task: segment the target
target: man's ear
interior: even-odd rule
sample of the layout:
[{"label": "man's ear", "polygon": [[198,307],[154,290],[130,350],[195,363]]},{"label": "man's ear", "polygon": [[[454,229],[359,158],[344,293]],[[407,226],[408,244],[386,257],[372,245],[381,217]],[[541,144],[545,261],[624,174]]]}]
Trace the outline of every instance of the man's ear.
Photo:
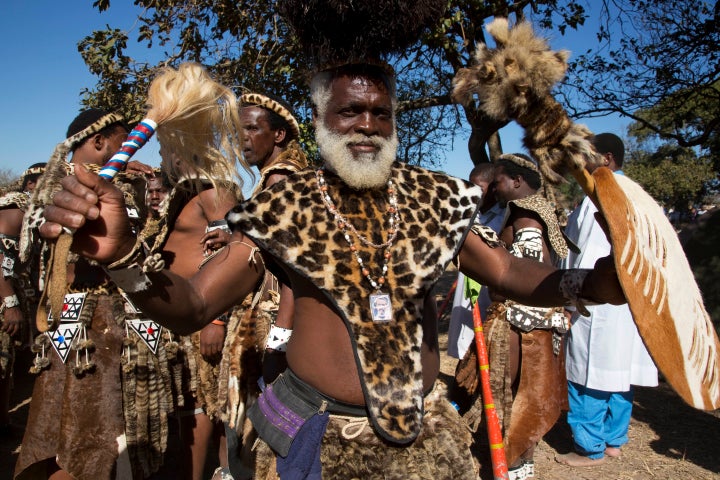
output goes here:
[{"label": "man's ear", "polygon": [[286,129],[282,128],[281,128],[277,130],[276,129],[275,134],[274,143],[277,145],[282,145],[287,135]]},{"label": "man's ear", "polygon": [[614,157],[612,153],[611,152],[607,152],[602,156],[603,158],[603,166],[609,167],[614,161]]},{"label": "man's ear", "polygon": [[94,149],[98,151],[102,151],[106,142],[106,138],[101,134],[99,133],[95,133],[89,141],[92,142]]}]

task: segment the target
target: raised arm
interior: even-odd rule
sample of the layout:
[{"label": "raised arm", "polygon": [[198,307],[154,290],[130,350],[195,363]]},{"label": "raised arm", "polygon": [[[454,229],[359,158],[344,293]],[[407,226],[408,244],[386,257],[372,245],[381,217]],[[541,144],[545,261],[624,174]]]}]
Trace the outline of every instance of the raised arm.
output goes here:
[{"label": "raised arm", "polygon": [[[191,278],[184,279],[164,269],[158,272],[146,272],[147,277],[151,284],[135,291],[131,288],[124,288],[134,302],[146,315],[180,334],[196,331],[241,300],[252,290],[265,272],[262,257],[252,241],[237,232],[232,236],[229,245]],[[125,209],[122,192],[114,186],[99,177],[80,168],[76,170],[76,175],[65,178],[62,183],[62,189],[53,196],[53,203],[45,208],[46,223],[40,229],[43,236],[51,239],[59,236],[63,227],[76,229],[72,248],[77,253],[108,266],[121,259],[121,264],[108,269],[113,279],[117,279],[129,264],[143,260],[134,256],[132,252],[136,250],[136,238],[132,234]],[[128,261],[122,262],[123,257],[130,257]]]},{"label": "raised arm", "polygon": [[[502,247],[492,248],[479,236],[471,231],[466,239],[459,256],[460,270],[466,275],[491,288],[506,297],[527,305],[550,307],[568,304],[568,300],[561,292],[560,286],[565,270],[556,270],[553,266],[532,260],[515,257]],[[622,304],[626,302],[615,271],[611,256],[599,260],[578,288],[579,296],[585,300],[600,303]]]}]

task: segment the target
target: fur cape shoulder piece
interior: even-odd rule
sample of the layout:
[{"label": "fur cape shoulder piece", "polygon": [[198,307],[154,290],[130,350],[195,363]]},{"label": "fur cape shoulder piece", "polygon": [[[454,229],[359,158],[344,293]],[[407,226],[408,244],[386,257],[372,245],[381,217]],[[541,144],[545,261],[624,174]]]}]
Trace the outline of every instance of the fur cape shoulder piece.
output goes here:
[{"label": "fur cape shoulder piece", "polygon": [[29,200],[29,195],[23,192],[10,192],[0,197],[0,209],[5,208],[11,207],[21,209],[19,210],[25,211],[27,207]]},{"label": "fur cape shoulder piece", "polygon": [[[406,444],[415,440],[421,428],[423,413],[423,383],[420,353],[422,340],[423,300],[457,253],[474,219],[481,196],[479,188],[461,180],[397,162],[392,171],[401,219],[396,239],[389,250],[391,254],[383,292],[390,295],[394,320],[376,324],[371,317],[369,297],[374,291],[358,265],[341,230],[324,204],[314,171],[306,169],[279,182],[228,212],[227,219],[232,229],[244,232],[283,267],[311,281],[329,300],[343,320],[349,333],[371,422],[380,436],[393,443]],[[374,243],[381,244],[387,240],[387,194],[384,188],[364,191],[352,190],[331,172],[325,172],[327,191],[338,209],[359,233]],[[384,249],[375,250],[354,239],[355,244],[372,276],[376,279],[382,267]]]},{"label": "fur cape shoulder piece", "polygon": [[508,202],[508,206],[512,209],[518,208],[530,211],[536,213],[545,227],[545,234],[551,248],[560,258],[565,258],[568,254],[568,245],[562,233],[553,208],[545,198],[538,194],[534,194],[526,197]]},{"label": "fur cape shoulder piece", "polygon": [[269,164],[262,168],[261,177],[251,196],[255,196],[259,191],[264,190],[267,186],[267,181],[270,176],[276,173],[288,174],[300,171],[308,166],[307,158],[299,144],[296,140],[292,140],[288,145],[287,149],[279,155]]}]

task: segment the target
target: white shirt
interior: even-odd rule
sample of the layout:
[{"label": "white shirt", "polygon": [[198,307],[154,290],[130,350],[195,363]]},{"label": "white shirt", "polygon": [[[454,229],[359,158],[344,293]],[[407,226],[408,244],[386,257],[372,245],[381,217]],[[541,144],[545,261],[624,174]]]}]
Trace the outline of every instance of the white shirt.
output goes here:
[{"label": "white shirt", "polygon": [[[567,336],[566,345],[566,369],[567,379],[575,383],[594,389],[609,392],[622,392],[630,390],[630,385],[647,386],[658,386],[657,370],[642,341],[627,305],[615,305],[606,304],[587,307],[592,316],[584,317],[575,312],[572,319],[573,324]],[[565,233],[582,251],[578,254],[571,251],[566,259],[561,262],[561,268],[593,268],[597,259],[607,256],[610,252],[610,246],[604,232],[596,220],[594,215],[597,209],[587,196],[581,204],[569,217]]]}]

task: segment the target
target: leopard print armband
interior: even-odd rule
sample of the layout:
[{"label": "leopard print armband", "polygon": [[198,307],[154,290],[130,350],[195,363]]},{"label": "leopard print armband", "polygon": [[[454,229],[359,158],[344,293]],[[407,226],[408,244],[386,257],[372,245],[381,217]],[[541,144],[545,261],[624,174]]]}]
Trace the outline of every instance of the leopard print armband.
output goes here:
[{"label": "leopard print armband", "polygon": [[479,236],[486,244],[492,248],[501,247],[505,247],[504,242],[500,240],[496,232],[491,228],[477,223],[472,225],[471,232]]},{"label": "leopard print armband", "polygon": [[561,294],[566,301],[566,305],[574,305],[579,313],[586,317],[590,317],[590,313],[585,306],[593,303],[581,297],[582,288],[587,276],[591,271],[590,269],[568,269],[564,270],[559,285],[559,290]]}]

